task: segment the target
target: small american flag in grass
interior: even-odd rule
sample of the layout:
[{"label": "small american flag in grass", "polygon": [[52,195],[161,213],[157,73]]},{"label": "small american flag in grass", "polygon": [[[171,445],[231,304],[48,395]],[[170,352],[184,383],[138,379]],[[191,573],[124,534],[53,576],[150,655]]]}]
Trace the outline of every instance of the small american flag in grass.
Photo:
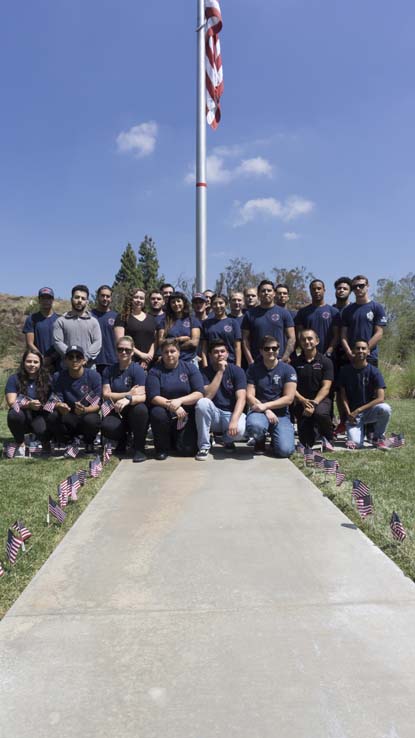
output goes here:
[{"label": "small american flag in grass", "polygon": [[336,486],[340,486],[343,482],[345,479],[345,474],[338,469],[336,471]]},{"label": "small american flag in grass", "polygon": [[63,508],[68,504],[68,499],[70,491],[70,487],[69,476],[59,484],[58,487],[57,492],[60,506]]},{"label": "small american flag in grass", "polygon": [[323,470],[324,468],[325,460],[323,456],[318,454],[314,454],[314,464],[316,468],[321,469]]},{"label": "small american flag in grass", "polygon": [[314,463],[314,453],[313,449],[307,446],[306,445],[304,452],[304,456],[306,463],[306,464],[310,464]]},{"label": "small american flag in grass", "polygon": [[402,541],[406,538],[406,531],[397,513],[394,511],[392,514],[390,522],[390,528],[394,539]]},{"label": "small american flag in grass", "polygon": [[17,520],[16,520],[14,524],[12,526],[12,530],[18,532],[23,542],[30,538],[32,534],[24,525],[23,521]]},{"label": "small american flag in grass", "polygon": [[369,487],[361,481],[357,479],[353,480],[352,497],[355,501],[356,500],[360,497],[364,496],[364,495],[369,493]]},{"label": "small american flag in grass", "polygon": [[110,460],[112,453],[112,447],[111,443],[107,443],[104,445],[103,454],[103,465],[106,465]]},{"label": "small american flag in grass", "polygon": [[17,556],[19,550],[23,544],[23,542],[13,531],[9,529],[8,531],[8,535],[6,547],[6,551],[7,557],[11,564],[15,563]]},{"label": "small american flag in grass", "polygon": [[69,478],[69,488],[68,497],[70,497],[72,501],[77,501],[78,497],[77,496],[77,491],[80,489],[81,485],[79,478],[78,473],[73,473]]},{"label": "small american flag in grass", "polygon": [[369,493],[364,495],[357,498],[356,503],[359,514],[361,518],[365,518],[369,515],[373,514],[374,510],[372,497]]},{"label": "small american flag in grass", "polygon": [[332,460],[326,459],[324,461],[324,469],[327,474],[335,475],[337,470],[338,464],[336,460]]},{"label": "small american flag in grass", "polygon": [[5,572],[1,562],[0,563],[0,579],[4,574],[5,576]]},{"label": "small american flag in grass", "polygon": [[101,474],[103,466],[102,467],[102,462],[99,456],[98,456],[89,462],[89,473],[91,477],[97,477]]},{"label": "small american flag in grass", "polygon": [[87,471],[85,470],[78,470],[77,475],[78,473],[78,478],[81,486],[84,486],[85,483],[87,478]]},{"label": "small american flag in grass", "polygon": [[61,508],[55,500],[50,496],[49,497],[48,506],[48,510],[50,514],[54,516],[58,521],[61,524],[65,521],[66,514]]},{"label": "small american flag in grass", "polygon": [[5,454],[6,458],[10,458],[8,459],[14,458],[17,449],[19,444],[18,444],[14,442],[9,442],[5,444],[4,443],[3,451]]},{"label": "small american flag in grass", "polygon": [[303,444],[299,443],[297,443],[295,449],[298,454],[304,456],[304,454],[305,448]]}]

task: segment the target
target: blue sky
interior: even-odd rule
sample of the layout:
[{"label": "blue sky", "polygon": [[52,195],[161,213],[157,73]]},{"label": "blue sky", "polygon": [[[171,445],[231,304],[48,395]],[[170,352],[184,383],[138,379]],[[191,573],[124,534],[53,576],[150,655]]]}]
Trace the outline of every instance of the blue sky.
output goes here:
[{"label": "blue sky", "polygon": [[[221,35],[225,87],[221,123],[216,132],[208,130],[208,280],[210,284],[233,256],[245,256],[260,270],[303,265],[330,285],[338,275],[365,273],[373,286],[380,277],[398,278],[414,270],[412,242],[415,228],[413,37],[415,5],[408,0],[397,3],[349,0],[348,4],[314,0],[221,0],[224,28]],[[163,273],[173,283],[180,273],[191,278],[195,270],[194,187],[192,180],[195,152],[196,0],[178,0],[173,4],[126,0],[43,0],[9,4],[0,29],[1,108],[0,127],[0,239],[4,254],[0,292],[33,295],[42,284],[51,285],[60,296],[67,296],[73,283],[86,282],[92,288],[115,277],[122,251],[129,240],[136,247],[146,233],[155,239]]]}]

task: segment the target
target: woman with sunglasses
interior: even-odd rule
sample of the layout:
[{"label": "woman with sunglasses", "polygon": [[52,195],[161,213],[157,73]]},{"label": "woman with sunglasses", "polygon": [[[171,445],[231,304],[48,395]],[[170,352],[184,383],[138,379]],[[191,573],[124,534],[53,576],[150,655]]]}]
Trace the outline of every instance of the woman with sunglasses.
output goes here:
[{"label": "woman with sunglasses", "polygon": [[208,367],[208,346],[217,340],[222,340],[227,348],[229,362],[241,367],[241,332],[240,323],[232,317],[227,315],[228,298],[222,294],[214,294],[211,301],[211,305],[215,317],[206,319],[203,324],[202,335],[202,363],[203,367]]},{"label": "woman with sunglasses", "polygon": [[50,377],[48,372],[44,367],[42,354],[29,348],[24,353],[17,373],[10,376],[7,381],[5,389],[6,401],[9,409],[7,417],[7,424],[17,446],[14,457],[25,457],[24,435],[32,432],[42,444],[43,452],[50,452],[50,433],[47,427],[48,414],[43,411],[43,406],[46,402],[50,393]]},{"label": "woman with sunglasses", "polygon": [[291,422],[288,408],[294,401],[297,383],[297,377],[295,371],[286,363],[278,360],[279,343],[273,336],[265,335],[260,342],[260,359],[249,367],[247,371],[247,402],[249,409],[246,426],[246,430],[249,436],[255,438],[255,452],[262,455],[265,451],[265,438],[268,431],[271,436],[271,447],[275,455],[280,458],[287,458],[294,452],[294,428]]},{"label": "woman with sunglasses", "polygon": [[[81,436],[84,440],[86,453],[92,453],[94,449],[94,441],[100,428],[100,418],[99,413],[101,397],[102,383],[100,374],[96,371],[86,367],[87,360],[83,348],[79,346],[69,346],[65,355],[65,368],[54,376],[52,389],[56,399],[54,410],[50,415],[49,426],[54,437],[61,441],[66,441],[73,445],[77,445]],[[66,453],[70,455],[69,448]]]},{"label": "woman with sunglasses", "polygon": [[157,323],[156,318],[145,312],[146,292],[140,288],[131,288],[125,299],[123,309],[120,315],[116,318],[114,326],[114,333],[116,342],[125,335],[131,336],[134,342],[134,346],[133,361],[139,362],[142,367],[146,370],[152,361],[154,356],[155,348],[155,342]]},{"label": "woman with sunglasses", "polygon": [[148,410],[146,404],[145,381],[145,373],[143,369],[137,362],[133,362],[134,348],[134,342],[131,336],[124,336],[117,341],[116,348],[118,356],[118,362],[104,370],[103,377],[103,395],[104,401],[110,401],[114,404],[111,412],[103,419],[101,429],[102,435],[117,442],[116,453],[125,454],[127,435],[131,431],[133,438],[133,462],[138,463],[147,460],[144,450],[148,420]]},{"label": "woman with sunglasses", "polygon": [[174,338],[179,345],[180,355],[180,359],[184,361],[192,361],[197,367],[198,361],[197,356],[197,352],[200,339],[202,325],[198,319],[190,315],[190,305],[186,296],[181,292],[173,292],[167,299],[165,319],[161,321],[158,333],[158,340],[159,344],[166,338]]},{"label": "woman with sunglasses", "polygon": [[165,460],[168,456],[172,446],[180,456],[194,456],[197,448],[197,438],[194,414],[196,402],[204,396],[204,386],[202,376],[199,371],[191,362],[182,360],[180,356],[180,346],[177,340],[173,338],[167,338],[161,345],[161,362],[149,371],[146,383],[146,392],[150,406],[150,420],[152,429],[157,460]]}]

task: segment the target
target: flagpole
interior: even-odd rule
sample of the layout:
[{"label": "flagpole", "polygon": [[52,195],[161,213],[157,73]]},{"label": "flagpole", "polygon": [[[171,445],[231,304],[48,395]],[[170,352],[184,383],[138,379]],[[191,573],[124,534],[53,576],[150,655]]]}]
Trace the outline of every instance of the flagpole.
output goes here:
[{"label": "flagpole", "polygon": [[206,170],[206,95],[205,72],[205,0],[197,0],[198,4],[197,23],[197,114],[196,137],[196,291],[202,291],[206,290],[207,237],[207,193]]}]

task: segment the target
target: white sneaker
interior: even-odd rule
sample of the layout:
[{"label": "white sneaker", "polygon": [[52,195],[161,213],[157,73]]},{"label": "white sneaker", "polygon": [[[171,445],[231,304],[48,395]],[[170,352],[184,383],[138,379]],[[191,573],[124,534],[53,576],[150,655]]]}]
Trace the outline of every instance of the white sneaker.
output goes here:
[{"label": "white sneaker", "polygon": [[13,457],[14,458],[25,458],[26,454],[26,448],[24,443],[17,447],[17,448]]}]

